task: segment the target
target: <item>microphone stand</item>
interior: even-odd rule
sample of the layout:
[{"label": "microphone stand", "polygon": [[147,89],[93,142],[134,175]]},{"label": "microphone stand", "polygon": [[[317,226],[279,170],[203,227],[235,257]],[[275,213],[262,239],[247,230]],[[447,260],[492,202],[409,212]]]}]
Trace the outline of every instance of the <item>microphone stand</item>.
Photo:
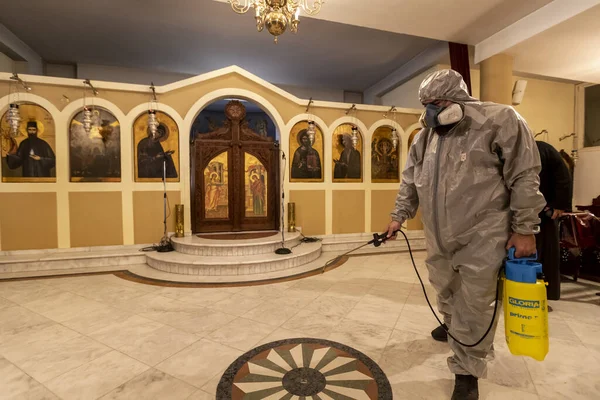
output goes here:
[{"label": "microphone stand", "polygon": [[284,152],[280,149],[282,156],[282,160],[284,161],[283,166],[283,171],[281,185],[281,233],[282,239],[281,244],[281,248],[275,250],[275,253],[281,255],[291,254],[292,250],[285,247],[285,228],[284,230],[285,224],[285,197],[284,186],[286,166],[286,157]]},{"label": "microphone stand", "polygon": [[167,231],[167,201],[166,178],[166,171],[167,153],[163,151],[163,175],[162,179],[163,183],[163,214],[164,234],[156,248],[157,252],[169,252],[174,251],[170,238]]}]

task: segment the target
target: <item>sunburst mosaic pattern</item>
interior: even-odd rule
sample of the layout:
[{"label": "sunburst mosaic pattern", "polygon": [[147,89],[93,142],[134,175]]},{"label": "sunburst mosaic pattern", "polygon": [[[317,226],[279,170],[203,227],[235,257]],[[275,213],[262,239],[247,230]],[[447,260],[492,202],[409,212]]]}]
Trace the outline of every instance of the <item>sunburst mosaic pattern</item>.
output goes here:
[{"label": "sunburst mosaic pattern", "polygon": [[363,400],[380,399],[392,399],[391,387],[384,373],[371,359],[354,349],[338,343],[324,340],[303,338],[301,339],[289,339],[271,343],[258,347],[243,355],[230,366],[222,377],[217,389],[216,399],[230,400],[257,400],[261,399],[278,400],[302,399],[311,400],[345,400],[352,399]]}]

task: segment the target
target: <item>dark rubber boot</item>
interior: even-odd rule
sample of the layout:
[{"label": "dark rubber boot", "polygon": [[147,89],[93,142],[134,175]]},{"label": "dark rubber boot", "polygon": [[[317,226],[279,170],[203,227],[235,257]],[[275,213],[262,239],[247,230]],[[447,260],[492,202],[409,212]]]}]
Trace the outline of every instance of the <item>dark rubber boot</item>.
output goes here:
[{"label": "dark rubber boot", "polygon": [[479,400],[478,384],[478,380],[476,377],[469,375],[456,375],[455,380],[455,384],[454,391],[452,395],[451,400]]},{"label": "dark rubber boot", "polygon": [[434,340],[442,342],[448,342],[447,327],[444,323],[443,327],[439,326],[432,331],[431,334]]}]

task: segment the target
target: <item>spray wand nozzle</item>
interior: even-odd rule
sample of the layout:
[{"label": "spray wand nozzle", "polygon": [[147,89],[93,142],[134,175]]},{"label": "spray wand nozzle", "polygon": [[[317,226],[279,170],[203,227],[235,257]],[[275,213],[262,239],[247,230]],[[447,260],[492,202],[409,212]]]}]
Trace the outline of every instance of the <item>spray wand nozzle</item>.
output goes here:
[{"label": "spray wand nozzle", "polygon": [[373,240],[369,241],[368,244],[372,244],[375,246],[373,247],[378,247],[392,237],[394,237],[401,230],[396,230],[391,237],[388,237],[388,232],[385,232],[380,234],[376,233],[373,234]]}]

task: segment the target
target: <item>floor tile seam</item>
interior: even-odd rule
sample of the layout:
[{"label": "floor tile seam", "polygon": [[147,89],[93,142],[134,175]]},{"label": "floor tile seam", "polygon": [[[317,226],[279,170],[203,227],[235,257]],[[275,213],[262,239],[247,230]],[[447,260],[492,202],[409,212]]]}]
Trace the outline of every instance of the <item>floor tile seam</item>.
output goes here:
[{"label": "floor tile seam", "polygon": [[[244,315],[239,315],[228,313],[227,311],[223,311],[218,309],[215,309],[211,307],[212,305],[208,307],[205,307],[213,311],[218,312],[224,313],[224,314],[237,317],[240,318],[244,317],[246,313],[250,313],[250,312],[264,304],[266,300],[261,300],[261,303],[244,312]],[[216,304],[215,302],[213,305]]]},{"label": "floor tile seam", "polygon": [[[193,306],[200,307],[200,309],[189,312],[195,314],[208,309],[208,307],[202,306],[195,304],[183,301],[162,295],[156,295],[164,298],[167,300],[177,303],[179,303],[174,305],[181,305],[182,310],[186,306]],[[140,313],[146,313],[159,311],[160,312],[166,312],[179,311],[179,309],[174,310],[159,310],[149,311],[133,312],[133,314],[140,316],[144,318],[150,319],[151,318],[141,316]],[[129,309],[119,308],[119,309],[132,313]],[[117,306],[113,308],[118,308]]]},{"label": "floor tile seam", "polygon": [[[334,332],[336,328],[340,326],[342,322],[346,317],[345,316],[343,317],[339,317],[339,321],[337,322],[326,336],[328,337]],[[288,330],[292,330],[284,327],[282,326],[284,325],[301,312],[305,310],[306,309],[301,309],[301,310],[287,321],[280,327],[279,328]],[[310,311],[314,314],[318,314],[326,318],[331,318],[327,316],[322,314],[321,314],[316,311],[312,310],[307,310],[305,311]],[[304,332],[298,332],[304,334]]]},{"label": "floor tile seam", "polygon": [[[537,385],[534,379],[531,371],[529,367],[527,362],[523,358],[523,363],[525,366],[529,379],[529,380],[533,385],[534,390],[536,395],[539,397],[540,396]],[[532,392],[525,391],[523,391],[523,392],[532,394],[530,393]],[[512,388],[515,389],[517,388]]]},{"label": "floor tile seam", "polygon": [[[169,357],[158,363],[156,367],[152,367],[168,375],[171,375],[159,368],[158,369],[158,365],[167,361],[181,353],[198,342],[198,341],[203,340],[210,342],[214,344],[226,347],[235,352],[239,352],[243,350],[236,349],[230,346],[217,342],[213,340],[203,337],[199,339],[199,340],[175,353]],[[207,380],[201,383],[202,386],[198,386],[194,384],[187,382],[185,382],[196,388],[202,390],[202,387],[212,380],[212,379],[221,372],[218,372],[213,375]],[[246,353],[243,351],[242,355]],[[227,368],[229,366],[229,365],[225,367]]]},{"label": "floor tile seam", "polygon": [[[37,315],[45,319],[53,324],[57,324],[62,325],[61,323],[43,315],[35,311],[29,309],[20,304],[15,304],[15,306],[11,306],[10,308],[15,307],[19,307]],[[38,325],[30,325],[25,328],[28,329]],[[43,322],[46,323],[46,322],[47,321]]]},{"label": "floor tile seam", "polygon": [[[45,350],[52,349],[62,347],[66,342],[70,341],[84,337],[89,339],[103,346],[109,347],[112,351],[112,347],[107,345],[76,330],[64,325],[63,324],[59,322],[53,321],[55,324],[60,326],[68,330],[75,332],[78,336],[68,339],[68,341],[59,343],[53,346],[47,347],[43,349]],[[32,356],[22,361],[26,361],[30,359],[39,353],[37,353]],[[6,356],[0,355],[1,356],[5,358],[6,360]],[[16,365],[15,363],[9,360],[12,363]]]},{"label": "floor tile seam", "polygon": [[[128,356],[137,360],[135,357],[125,354],[122,349],[125,345],[117,346],[113,346],[100,341],[89,335],[91,335],[103,328],[99,328],[99,329],[86,335],[85,336],[95,341],[112,349],[120,352]],[[188,334],[193,335],[198,339],[194,343],[201,339],[195,333],[191,333],[163,323],[161,322],[150,320],[151,321],[160,323],[162,326],[155,328],[145,334],[152,334],[159,330],[165,328],[163,327],[168,327],[186,333],[190,333]],[[143,362],[142,359],[137,361]],[[145,317],[140,317],[143,318]]]},{"label": "floor tile seam", "polygon": [[[392,328],[392,331],[396,329],[395,328],[397,325],[403,310],[405,305],[406,305],[406,300],[402,305],[402,307],[400,307],[400,311],[399,311],[397,316],[394,322],[394,324]],[[387,344],[386,345],[387,347]]]},{"label": "floor tile seam", "polygon": [[[139,294],[133,295],[135,296],[119,298],[119,300],[126,301],[128,301],[136,299],[152,293],[153,292],[144,292],[146,293]],[[98,300],[98,298],[95,298],[83,295],[79,295],[81,296],[94,301],[100,302],[106,305],[105,301],[112,301],[107,299]],[[127,286],[122,286],[125,287]]]},{"label": "floor tile seam", "polygon": [[[57,397],[57,398],[62,399],[59,395],[54,392],[43,383],[39,381],[32,376],[17,365],[4,357],[1,358],[3,358],[7,361],[14,367],[18,369],[20,371],[25,375],[38,384],[45,388],[51,393]],[[17,394],[18,395],[24,394],[26,392],[22,392]]]},{"label": "floor tile seam", "polygon": [[577,339],[580,343],[581,344],[587,348],[589,346],[593,346],[595,345],[600,346],[600,341],[597,343],[591,343],[588,341],[583,339],[577,332],[573,331],[571,327],[569,325],[569,327]]},{"label": "floor tile seam", "polygon": [[[183,305],[191,305],[203,308],[204,309],[208,308],[208,306],[202,305],[197,304],[190,301],[182,300],[178,299],[180,298],[171,297],[167,294],[168,295],[162,294],[156,294],[156,296],[159,296]],[[208,304],[211,305],[217,302],[215,302]]]},{"label": "floor tile seam", "polygon": [[[66,293],[70,293],[71,294],[82,298],[91,301],[93,301],[103,306],[107,306],[107,304],[103,302],[93,299],[87,297],[74,292],[70,290],[58,289],[59,290]],[[49,317],[47,317],[42,314],[38,313],[40,315],[57,323],[62,325],[62,322],[66,322],[64,321],[57,321]],[[68,316],[73,317],[90,311],[82,311],[82,312],[75,314],[76,315],[71,314]],[[23,303],[22,307],[28,309],[29,311],[37,313],[37,312],[28,308]],[[43,297],[48,297],[53,295],[48,295],[50,296],[45,296]],[[69,318],[67,321],[71,319],[73,318]],[[112,307],[115,308],[117,307]]]},{"label": "floor tile seam", "polygon": [[214,301],[205,305],[200,305],[191,301],[182,300],[165,296],[162,297],[167,297],[167,298],[178,302],[187,305],[191,305],[201,307],[205,309],[212,309],[211,306],[225,299]]},{"label": "floor tile seam", "polygon": [[[166,360],[166,359],[159,362],[153,366],[149,365],[146,363],[130,355],[126,354],[116,349],[114,350],[118,352],[125,356],[133,359],[149,367],[149,368],[140,373],[141,374],[136,375],[127,381],[121,384],[115,388],[113,388],[106,392],[96,398],[98,400],[105,396],[117,388],[123,386],[149,371],[150,370],[154,370],[159,372],[179,382],[190,386],[196,389],[190,396],[196,392],[196,391],[201,389],[170,374],[164,371],[157,369],[156,366]],[[189,345],[191,346],[197,342],[195,342]]]},{"label": "floor tile seam", "polygon": [[[70,368],[62,373],[46,381],[47,382],[49,382],[57,378],[78,368],[82,366],[92,362],[97,359],[111,352],[117,350],[112,347],[98,341],[92,338],[88,338],[107,348],[106,351],[105,351],[98,355],[77,366]],[[44,384],[45,382],[40,382],[40,383]]]},{"label": "floor tile seam", "polygon": [[141,372],[140,374],[136,375],[132,378],[127,381],[109,389],[108,390],[97,397],[94,399],[96,400],[100,399],[117,388],[145,373],[150,369],[154,368],[153,367],[139,360],[118,350],[119,349],[113,349],[113,351],[115,351],[126,357],[130,358],[148,367],[148,368]]},{"label": "floor tile seam", "polygon": [[[166,326],[183,332],[198,336],[200,337],[200,339],[204,338],[206,335],[199,336],[200,335],[196,332],[191,332],[187,330],[178,327],[166,322],[162,321],[138,314],[134,314],[134,315],[148,320],[153,322],[158,323],[163,325],[163,327]],[[158,329],[162,328],[161,326],[160,328],[156,328]],[[211,331],[210,333],[211,333],[215,331]]]},{"label": "floor tile seam", "polygon": [[[270,332],[263,336],[258,340],[250,346],[250,349],[242,349],[236,348],[229,344],[225,343],[222,342],[215,339],[209,339],[207,335],[204,339],[213,341],[218,343],[245,353],[257,347],[258,344],[267,337],[269,336],[279,328],[268,325],[269,327],[274,329],[270,331]],[[238,319],[244,319],[251,322],[258,322],[241,317],[238,317]]]}]

